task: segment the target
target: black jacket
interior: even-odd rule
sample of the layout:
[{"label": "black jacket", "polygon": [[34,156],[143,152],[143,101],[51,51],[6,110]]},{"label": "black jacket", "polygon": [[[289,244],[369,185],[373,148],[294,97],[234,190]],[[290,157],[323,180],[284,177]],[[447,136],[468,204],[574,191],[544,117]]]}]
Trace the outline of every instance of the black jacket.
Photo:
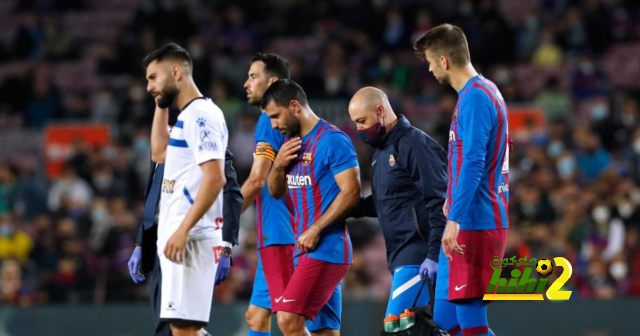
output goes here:
[{"label": "black jacket", "polygon": [[404,116],[399,115],[397,124],[386,134],[371,145],[376,148],[372,163],[372,195],[362,199],[350,213],[350,217],[378,217],[386,243],[388,267],[391,271],[398,266],[411,265],[420,265],[427,257],[437,262],[441,244],[441,239],[446,222],[442,208],[446,199],[447,185],[447,173],[446,152],[437,142],[420,130],[412,126]]},{"label": "black jacket", "polygon": [[[244,199],[243,199],[232,162],[233,155],[227,148],[225,160],[225,168],[226,184],[223,191],[223,214],[224,222],[222,234],[224,241],[237,245],[239,232],[239,221]],[[156,257],[157,223],[145,223],[144,217],[140,224],[136,240],[136,245],[142,245],[142,269],[146,272],[153,270],[153,266]],[[151,206],[155,209],[159,201],[160,193],[157,193],[155,202],[146,202],[153,183],[161,183],[162,179],[161,176],[154,180],[154,175],[156,171],[154,162],[151,162],[151,172],[145,193],[145,206]]]}]

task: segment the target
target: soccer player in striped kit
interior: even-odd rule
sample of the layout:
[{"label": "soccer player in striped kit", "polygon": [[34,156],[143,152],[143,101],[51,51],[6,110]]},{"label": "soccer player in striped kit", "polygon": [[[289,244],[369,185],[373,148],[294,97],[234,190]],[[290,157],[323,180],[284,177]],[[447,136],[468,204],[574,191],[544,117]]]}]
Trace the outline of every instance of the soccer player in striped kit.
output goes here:
[{"label": "soccer player in striped kit", "polygon": [[503,258],[508,230],[509,168],[508,161],[511,144],[508,128],[508,112],[505,102],[495,84],[476,72],[471,63],[466,37],[460,28],[449,24],[444,24],[431,29],[415,42],[414,49],[418,55],[429,63],[429,70],[441,84],[451,85],[458,93],[459,100],[453,113],[449,136],[447,198],[444,208],[447,221],[442,241],[436,285],[435,322],[452,335],[493,335],[488,325],[486,305],[489,301],[483,301],[492,273],[490,262],[496,256]]},{"label": "soccer player in striped kit", "polygon": [[[348,136],[334,126],[316,116],[308,105],[306,94],[298,84],[288,79],[274,82],[265,93],[261,106],[271,120],[272,127],[286,135],[289,140],[280,148],[268,177],[269,192],[276,200],[289,195],[292,199],[296,226],[294,234],[297,239],[297,266],[281,297],[275,298],[272,311],[277,312],[279,329],[287,336],[305,335],[305,324],[307,320],[313,321],[307,325],[313,335],[339,335],[342,304],[341,300],[340,283],[351,265],[352,248],[344,217],[360,198],[359,168],[355,149]],[[323,324],[320,329],[315,324]]]},{"label": "soccer player in striped kit", "polygon": [[[254,137],[255,148],[253,165],[249,177],[240,190],[245,200],[242,210],[246,210],[255,200],[256,206],[256,225],[258,261],[250,304],[245,315],[249,329],[248,336],[271,336],[271,311],[274,299],[280,296],[288,283],[294,269],[293,253],[295,249],[295,242],[293,232],[293,216],[290,209],[291,203],[288,197],[277,200],[270,195],[266,181],[276,155],[285,141],[285,136],[276,130],[272,129],[270,119],[263,111],[258,121]],[[259,106],[266,90],[271,84],[280,79],[290,79],[289,61],[276,54],[258,54],[252,58],[247,80],[244,85],[249,105]]]}]

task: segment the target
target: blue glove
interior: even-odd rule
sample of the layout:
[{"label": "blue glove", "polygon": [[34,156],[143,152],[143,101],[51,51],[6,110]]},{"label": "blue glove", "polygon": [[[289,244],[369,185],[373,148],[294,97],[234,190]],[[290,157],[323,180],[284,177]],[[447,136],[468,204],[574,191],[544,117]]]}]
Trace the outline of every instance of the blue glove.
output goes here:
[{"label": "blue glove", "polygon": [[438,263],[430,259],[426,258],[420,267],[420,274],[422,279],[424,279],[428,275],[430,280],[433,284],[437,275],[438,265]]},{"label": "blue glove", "polygon": [[218,266],[217,272],[215,278],[215,286],[219,285],[221,283],[225,280],[226,280],[229,274],[230,270],[230,257],[226,256],[220,256],[220,260]]},{"label": "blue glove", "polygon": [[128,263],[128,267],[130,272],[131,277],[136,284],[140,283],[146,280],[145,276],[140,272],[141,263],[142,259],[142,249],[140,246],[136,246],[132,254]]}]

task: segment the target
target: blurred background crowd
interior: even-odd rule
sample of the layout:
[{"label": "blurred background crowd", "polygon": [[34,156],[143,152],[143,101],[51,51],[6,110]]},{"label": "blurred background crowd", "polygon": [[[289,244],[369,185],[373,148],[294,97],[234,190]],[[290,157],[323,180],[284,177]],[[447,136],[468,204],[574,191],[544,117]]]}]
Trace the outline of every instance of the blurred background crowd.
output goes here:
[{"label": "blurred background crowd", "polygon": [[[370,84],[387,92],[394,109],[445,146],[457,94],[450,87],[439,85],[412,51],[412,43],[431,27],[449,21],[465,30],[475,68],[498,85],[510,109],[515,148],[510,157],[510,230],[506,257],[566,258],[573,264],[573,275],[565,287],[574,291],[571,299],[608,299],[640,295],[640,94],[640,7],[635,1],[615,0],[420,0],[345,0],[325,1],[303,0],[222,1],[206,0],[169,1],[159,0],[8,0],[0,2],[0,177],[0,303],[27,306],[53,302],[88,303],[147,300],[146,287],[133,285],[126,268],[142,213],[143,192],[149,171],[149,132],[155,104],[147,92],[141,61],[145,55],[170,40],[187,47],[194,61],[194,78],[200,90],[224,110],[230,133],[229,145],[242,183],[247,176],[252,162],[253,133],[260,110],[247,105],[243,87],[251,57],[257,52],[275,52],[289,59],[293,77],[307,92],[312,110],[350,134],[358,152],[365,192],[370,192],[370,148],[358,139],[347,115],[348,98],[360,88]],[[376,220],[348,221],[354,246],[353,265],[344,282],[345,299],[386,300],[390,284],[382,236]],[[241,245],[235,248],[231,277],[215,291],[216,301],[225,303],[249,299],[256,265],[255,216],[253,207],[242,216]],[[78,127],[94,123],[106,130],[106,141],[96,144],[75,137],[63,145],[51,146],[53,125]]]}]

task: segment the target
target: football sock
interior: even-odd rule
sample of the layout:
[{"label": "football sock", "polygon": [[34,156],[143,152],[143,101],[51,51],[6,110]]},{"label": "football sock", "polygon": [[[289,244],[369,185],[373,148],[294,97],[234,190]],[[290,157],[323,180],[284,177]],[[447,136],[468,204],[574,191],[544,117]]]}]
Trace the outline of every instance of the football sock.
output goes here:
[{"label": "football sock", "polygon": [[447,300],[439,299],[435,299],[434,319],[435,323],[444,330],[445,330],[452,336],[460,336],[462,335],[460,326],[458,321],[457,314],[456,305],[452,303]]},{"label": "football sock", "polygon": [[487,310],[486,308],[487,302],[482,300],[472,300],[465,302],[456,304],[457,308],[457,314],[462,330],[462,336],[489,336],[493,334],[488,327]]}]

